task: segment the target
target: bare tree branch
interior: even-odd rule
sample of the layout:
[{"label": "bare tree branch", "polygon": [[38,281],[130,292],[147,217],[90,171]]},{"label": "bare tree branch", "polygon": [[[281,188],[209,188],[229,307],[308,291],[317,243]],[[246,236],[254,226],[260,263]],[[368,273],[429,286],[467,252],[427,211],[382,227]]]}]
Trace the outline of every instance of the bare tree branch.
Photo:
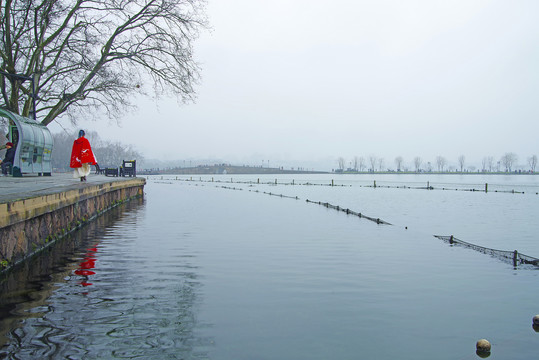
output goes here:
[{"label": "bare tree branch", "polygon": [[[0,49],[0,70],[10,74],[18,74],[27,77],[34,76],[37,93],[37,113],[42,123],[46,125],[65,113],[72,121],[78,114],[98,108],[106,109],[110,116],[114,116],[130,105],[129,95],[135,93],[146,94],[150,86],[155,95],[174,94],[182,102],[194,101],[195,87],[200,78],[200,69],[193,57],[193,42],[198,36],[200,30],[207,28],[207,21],[204,12],[205,0],[50,0],[46,1],[24,0],[0,0],[0,26],[2,31]],[[12,76],[0,76],[1,101],[0,105],[14,112],[27,116],[32,104],[32,91],[30,82],[23,82]]]}]

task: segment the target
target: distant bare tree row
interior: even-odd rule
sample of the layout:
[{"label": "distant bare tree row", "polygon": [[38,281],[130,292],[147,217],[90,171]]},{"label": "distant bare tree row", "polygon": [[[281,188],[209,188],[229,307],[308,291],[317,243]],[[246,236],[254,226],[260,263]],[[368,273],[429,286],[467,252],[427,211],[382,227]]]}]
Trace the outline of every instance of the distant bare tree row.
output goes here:
[{"label": "distant bare tree row", "polygon": [[536,155],[532,155],[532,156],[528,158],[528,163],[532,172],[535,172],[535,170],[537,163],[537,157]]},{"label": "distant bare tree row", "polygon": [[[404,157],[398,156],[394,159],[395,169],[385,168],[385,159],[371,155],[368,158],[368,167],[366,164],[366,159],[361,156],[356,156],[350,162],[350,166],[346,168],[346,160],[342,157],[338,157],[338,172],[365,172],[388,171],[407,172],[411,171],[418,172],[433,172],[433,163],[424,161],[421,157],[417,156],[412,160],[413,166],[413,170],[406,167]],[[438,172],[456,171],[465,172],[473,172],[477,171],[484,172],[513,172],[518,166],[518,157],[515,153],[510,152],[506,153],[497,161],[491,156],[483,157],[481,169],[478,170],[474,165],[467,166],[465,155],[460,155],[457,159],[457,166],[448,167],[448,161],[445,157],[440,155],[435,158],[435,165]],[[528,158],[526,171],[535,172],[537,164],[537,156],[533,155]]]},{"label": "distant bare tree row", "polygon": [[[102,140],[96,132],[87,132],[86,137],[90,142],[93,152],[100,167],[116,167],[122,164],[122,160],[142,160],[142,155],[130,145],[126,145],[119,142],[113,142]],[[69,170],[70,159],[73,142],[77,137],[77,134],[58,133],[53,135],[54,144],[52,156],[52,165],[54,169],[61,170]]]}]

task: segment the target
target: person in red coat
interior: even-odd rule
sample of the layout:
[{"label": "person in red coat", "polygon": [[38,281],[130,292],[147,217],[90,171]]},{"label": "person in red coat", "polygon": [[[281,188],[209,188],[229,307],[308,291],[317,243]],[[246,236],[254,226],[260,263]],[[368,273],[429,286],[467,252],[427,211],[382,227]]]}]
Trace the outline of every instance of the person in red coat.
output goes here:
[{"label": "person in red coat", "polygon": [[96,161],[89,142],[85,137],[84,138],[85,134],[84,130],[79,130],[79,138],[74,141],[72,151],[70,165],[71,168],[74,168],[74,178],[80,178],[80,181],[87,181],[86,176],[91,172],[90,165],[94,165],[97,163]]}]

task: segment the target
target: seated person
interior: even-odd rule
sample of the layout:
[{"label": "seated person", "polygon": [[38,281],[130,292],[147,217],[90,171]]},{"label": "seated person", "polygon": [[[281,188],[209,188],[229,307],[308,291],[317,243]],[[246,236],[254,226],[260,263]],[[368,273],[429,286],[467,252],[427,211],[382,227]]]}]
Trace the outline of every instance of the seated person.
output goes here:
[{"label": "seated person", "polygon": [[14,159],[15,155],[15,148],[13,148],[13,143],[9,142],[5,144],[7,149],[5,156],[3,160],[0,160],[1,171],[2,171],[3,176],[7,176],[8,174],[8,167],[13,164]]}]

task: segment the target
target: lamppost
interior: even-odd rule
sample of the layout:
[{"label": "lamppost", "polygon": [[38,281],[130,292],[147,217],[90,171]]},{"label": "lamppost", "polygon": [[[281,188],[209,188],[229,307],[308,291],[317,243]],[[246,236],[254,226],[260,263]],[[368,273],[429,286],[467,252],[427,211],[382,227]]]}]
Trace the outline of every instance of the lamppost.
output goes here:
[{"label": "lamppost", "polygon": [[35,77],[39,74],[35,74],[31,77],[17,74],[13,74],[2,71],[0,71],[0,74],[10,78],[14,78],[18,80],[20,80],[21,84],[30,79],[32,88],[31,90],[31,94],[33,105],[33,109],[32,113],[33,115],[33,119],[37,121],[36,102],[37,94],[36,96],[35,85]]}]

